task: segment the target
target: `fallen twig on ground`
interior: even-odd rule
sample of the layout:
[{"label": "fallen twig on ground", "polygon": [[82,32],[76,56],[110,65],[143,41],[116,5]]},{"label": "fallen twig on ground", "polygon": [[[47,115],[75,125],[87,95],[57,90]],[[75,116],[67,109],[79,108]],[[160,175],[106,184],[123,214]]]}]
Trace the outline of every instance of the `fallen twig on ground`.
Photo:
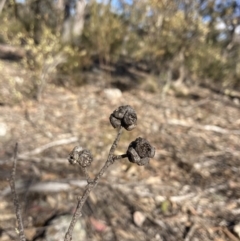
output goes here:
[{"label": "fallen twig on ground", "polygon": [[39,154],[47,149],[51,148],[52,147],[61,145],[70,144],[70,143],[78,141],[78,138],[76,137],[72,137],[67,139],[62,139],[55,141],[49,143],[35,149],[31,151],[22,153],[23,154],[19,155],[19,158],[26,158],[28,156]]},{"label": "fallen twig on ground", "polygon": [[238,130],[230,130],[222,128],[218,126],[212,125],[200,125],[193,123],[189,123],[183,120],[175,119],[169,119],[171,120],[167,120],[167,124],[172,125],[177,125],[189,128],[194,128],[202,130],[211,131],[223,134],[227,134],[240,135],[240,131]]}]

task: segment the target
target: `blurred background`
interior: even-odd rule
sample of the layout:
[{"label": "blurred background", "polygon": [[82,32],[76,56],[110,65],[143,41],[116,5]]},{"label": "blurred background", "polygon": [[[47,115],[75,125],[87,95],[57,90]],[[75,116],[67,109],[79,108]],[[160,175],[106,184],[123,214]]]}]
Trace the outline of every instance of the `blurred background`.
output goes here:
[{"label": "blurred background", "polygon": [[111,72],[128,72],[129,67],[156,76],[156,85],[162,85],[168,81],[175,80],[192,84],[205,84],[214,88],[239,88],[239,71],[240,14],[240,2],[236,0],[180,1],[157,1],[152,0],[136,1],[129,0],[67,1],[62,0],[56,1],[32,1],[18,0],[7,1],[1,0],[0,10],[1,14],[1,28],[0,32],[1,58],[16,60],[21,60],[26,68],[35,72],[36,76],[35,85],[41,85],[40,76],[49,74],[53,68],[58,72],[55,81],[59,84],[67,84],[67,76],[71,75],[73,84],[80,84],[85,80],[79,77],[85,71],[91,71],[95,68],[107,69]]},{"label": "blurred background", "polygon": [[156,154],[147,167],[140,167],[123,160],[111,166],[89,198],[83,210],[83,216],[75,229],[74,240],[94,240],[126,241],[131,240],[198,241],[240,241],[240,110],[240,0],[45,0],[0,0],[0,214],[0,240],[17,240],[14,209],[7,180],[11,172],[14,143],[19,142],[19,159],[16,180],[17,190],[20,196],[27,240],[62,240],[76,204],[76,197],[83,192],[86,181],[83,173],[77,168],[69,165],[67,160],[69,152],[77,145],[90,149],[95,159],[89,171],[89,176],[94,177],[103,165],[116,133],[109,123],[109,116],[120,105],[130,105],[136,110],[138,117],[138,127],[132,131],[123,133],[116,154],[125,153],[129,144],[139,136],[146,138],[156,149]]}]

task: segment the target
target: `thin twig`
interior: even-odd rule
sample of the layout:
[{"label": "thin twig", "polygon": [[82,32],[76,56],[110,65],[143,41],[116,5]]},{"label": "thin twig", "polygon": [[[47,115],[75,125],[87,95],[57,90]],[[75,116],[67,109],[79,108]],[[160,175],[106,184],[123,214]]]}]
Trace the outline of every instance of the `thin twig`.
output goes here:
[{"label": "thin twig", "polygon": [[216,227],[212,229],[215,231],[220,231],[224,232],[225,236],[226,234],[228,238],[232,241],[239,241],[240,239],[237,237],[231,232],[229,230],[227,227]]},{"label": "thin twig", "polygon": [[17,230],[20,240],[21,241],[26,241],[23,224],[20,208],[20,206],[18,198],[15,187],[15,179],[16,171],[17,157],[18,147],[18,143],[16,143],[14,151],[13,166],[11,176],[9,182],[11,189],[15,210],[17,220],[17,224],[18,226]]},{"label": "thin twig", "polygon": [[[16,191],[18,194],[25,193],[27,189],[28,193],[54,193],[72,190],[73,188],[78,187],[83,188],[86,186],[87,182],[86,180],[77,180],[61,179],[61,180],[36,182],[29,187],[29,183],[27,182],[21,182],[15,183],[15,187]],[[0,192],[0,198],[4,197],[10,194],[12,190],[8,187],[7,187]]]},{"label": "thin twig", "polygon": [[117,136],[112,145],[109,152],[108,158],[106,162],[100,171],[97,175],[91,182],[89,180],[82,196],[80,194],[78,197],[78,201],[76,209],[74,213],[70,224],[65,236],[64,241],[71,241],[72,239],[72,235],[74,227],[77,221],[82,214],[82,208],[90,193],[97,185],[99,181],[99,180],[103,175],[109,166],[115,162],[117,160],[127,157],[126,154],[115,156],[113,154],[118,144],[122,131],[122,127],[120,127]]},{"label": "thin twig", "polygon": [[184,240],[185,241],[190,241],[192,238],[195,232],[198,228],[198,225],[196,224],[194,224],[191,228],[190,230],[186,236]]},{"label": "thin twig", "polygon": [[219,127],[220,126],[212,125],[199,125],[195,124],[192,122],[188,123],[187,121],[176,119],[169,119],[168,121],[167,119],[167,124],[172,125],[176,125],[185,127],[189,128],[193,128],[201,130],[211,131],[222,134],[235,135],[240,135],[240,131],[238,130],[231,130]]},{"label": "thin twig", "polygon": [[20,155],[19,156],[20,158],[24,158],[28,156],[39,154],[47,149],[49,149],[49,148],[61,145],[69,144],[70,143],[75,142],[79,139],[76,137],[69,137],[71,138],[56,140],[58,141],[54,141],[39,147],[31,151],[23,153]]}]

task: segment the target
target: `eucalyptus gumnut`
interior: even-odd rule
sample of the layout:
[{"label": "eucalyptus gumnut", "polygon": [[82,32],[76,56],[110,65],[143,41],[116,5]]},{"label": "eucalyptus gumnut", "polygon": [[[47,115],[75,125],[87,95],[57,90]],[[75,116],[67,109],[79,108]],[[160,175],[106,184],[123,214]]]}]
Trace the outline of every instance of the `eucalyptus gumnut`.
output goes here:
[{"label": "eucalyptus gumnut", "polygon": [[127,105],[123,106],[121,106],[116,109],[110,116],[110,122],[114,128],[120,127],[121,126],[125,128],[126,130],[130,131],[134,129],[136,127],[137,123],[137,115],[135,111],[131,106]]},{"label": "eucalyptus gumnut", "polygon": [[136,141],[131,142],[128,148],[127,153],[127,154],[129,161],[137,164],[141,166],[149,163],[149,159],[154,157],[155,153],[155,149],[146,139],[139,137],[135,140]]},{"label": "eucalyptus gumnut", "polygon": [[90,151],[86,149],[84,149],[80,146],[77,146],[70,152],[68,160],[71,163],[69,164],[74,164],[78,163],[82,168],[85,168],[91,165],[92,161],[93,161],[93,157]]}]

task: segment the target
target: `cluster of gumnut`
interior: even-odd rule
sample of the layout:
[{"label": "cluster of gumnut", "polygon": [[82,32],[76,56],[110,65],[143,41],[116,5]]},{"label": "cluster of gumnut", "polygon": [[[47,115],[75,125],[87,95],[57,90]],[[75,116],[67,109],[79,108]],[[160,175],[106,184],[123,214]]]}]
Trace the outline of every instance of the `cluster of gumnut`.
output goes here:
[{"label": "cluster of gumnut", "polygon": [[[154,157],[155,153],[155,149],[145,138],[138,137],[135,141],[131,142],[129,146],[125,155],[131,163],[135,163],[141,166],[149,163],[149,159]],[[120,128],[122,127],[129,131],[133,130],[137,125],[137,115],[134,109],[129,105],[119,107],[111,114],[109,119],[111,124],[114,128]],[[77,163],[83,168],[90,166],[93,159],[92,155],[89,150],[83,148],[77,145],[70,154],[68,159],[71,164]]]}]

